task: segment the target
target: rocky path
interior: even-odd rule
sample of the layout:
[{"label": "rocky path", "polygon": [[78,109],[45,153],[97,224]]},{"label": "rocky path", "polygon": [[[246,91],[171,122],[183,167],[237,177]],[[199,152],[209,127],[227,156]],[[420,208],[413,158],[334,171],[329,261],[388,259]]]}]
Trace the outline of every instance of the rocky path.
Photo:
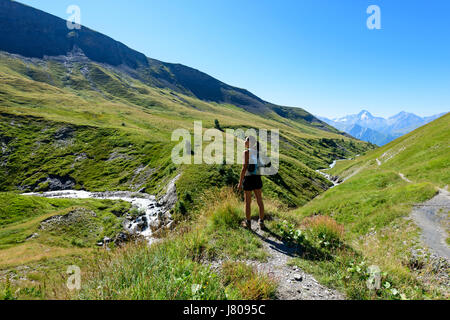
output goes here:
[{"label": "rocky path", "polygon": [[269,255],[268,261],[262,263],[253,261],[247,263],[255,266],[257,270],[270,276],[278,282],[277,298],[281,300],[342,300],[346,297],[337,291],[326,287],[322,285],[311,275],[304,272],[300,268],[288,266],[289,260],[297,254],[295,248],[290,246],[276,238],[268,232],[261,231],[254,220],[252,223],[252,230],[261,240]]},{"label": "rocky path", "polygon": [[450,213],[450,192],[444,189],[440,189],[439,194],[428,201],[415,205],[412,211],[411,216],[414,221],[422,230],[422,241],[436,254],[441,257],[445,258],[450,261],[450,246],[446,243],[447,233],[446,229],[448,230],[450,226],[449,211]]},{"label": "rocky path", "polygon": [[[439,193],[435,197],[423,203],[414,205],[413,209],[411,213],[411,217],[415,223],[419,226],[422,231],[422,241],[432,252],[436,256],[444,258],[450,261],[450,246],[445,242],[448,236],[447,232],[450,228],[450,221],[449,217],[450,207],[450,193],[445,189],[439,189]],[[411,183],[413,182],[400,172],[398,174],[406,183]]]},{"label": "rocky path", "polygon": [[[447,232],[450,228],[450,221],[449,217],[450,205],[450,193],[447,189],[448,185],[445,189],[439,189],[438,195],[423,203],[414,205],[413,209],[410,215],[414,222],[419,226],[422,231],[421,240],[432,252],[435,256],[444,258],[450,261],[450,247],[447,243],[446,240],[448,236]],[[397,172],[401,179],[407,183],[414,183],[402,173]],[[382,164],[378,157],[376,160],[378,167]]]}]

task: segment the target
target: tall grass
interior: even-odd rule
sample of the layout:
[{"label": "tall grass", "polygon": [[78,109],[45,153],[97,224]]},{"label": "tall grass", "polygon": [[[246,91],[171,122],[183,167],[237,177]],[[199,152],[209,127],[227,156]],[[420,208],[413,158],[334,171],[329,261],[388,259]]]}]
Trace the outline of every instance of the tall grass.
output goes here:
[{"label": "tall grass", "polygon": [[275,297],[277,285],[275,281],[266,275],[256,272],[253,267],[241,262],[225,262],[222,266],[223,283],[229,286],[227,292],[227,297],[234,300],[236,299],[255,300],[264,300],[271,299]]},{"label": "tall grass", "polygon": [[[145,244],[136,246],[132,244],[105,254],[89,266],[83,288],[79,295],[79,299],[232,299],[267,299],[273,296],[276,286],[275,282],[261,274],[256,273],[249,267],[233,262],[233,260],[254,259],[263,260],[266,256],[260,240],[247,230],[239,227],[240,222],[243,218],[242,203],[231,188],[225,188],[220,191],[211,191],[210,203],[206,204],[195,221],[187,221],[179,226],[172,235],[148,248]],[[212,271],[208,265],[214,261],[227,261],[220,270]]]},{"label": "tall grass", "polygon": [[237,229],[240,225],[240,223],[243,219],[243,213],[242,206],[239,206],[236,199],[228,199],[228,201],[223,202],[214,210],[209,218],[209,222],[210,222],[209,226],[211,229],[228,228]]},{"label": "tall grass", "polygon": [[340,246],[343,242],[344,236],[344,226],[338,223],[332,218],[328,216],[324,216],[320,215],[306,218],[303,222],[304,226],[316,237],[320,240],[323,245],[328,246],[336,247]]},{"label": "tall grass", "polygon": [[208,267],[191,259],[189,250],[188,251],[181,238],[153,245],[150,249],[144,244],[138,246],[130,245],[103,258],[99,264],[91,266],[91,271],[79,295],[79,299],[106,299],[159,300],[224,299],[226,294],[217,274],[210,271]]}]

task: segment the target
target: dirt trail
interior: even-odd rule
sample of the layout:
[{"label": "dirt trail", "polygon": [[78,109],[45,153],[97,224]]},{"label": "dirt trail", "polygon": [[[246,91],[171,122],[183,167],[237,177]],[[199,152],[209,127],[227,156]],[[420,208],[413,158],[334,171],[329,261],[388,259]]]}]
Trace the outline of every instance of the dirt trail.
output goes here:
[{"label": "dirt trail", "polygon": [[[445,189],[439,189],[438,195],[423,203],[414,205],[411,215],[413,221],[422,229],[422,242],[436,255],[444,258],[450,261],[450,247],[446,242],[448,235],[446,230],[449,230],[450,226],[449,211],[450,213],[450,193]],[[398,174],[406,183],[411,183],[413,182],[400,172]]]},{"label": "dirt trail", "polygon": [[400,173],[398,173],[402,180],[403,180],[408,183],[412,183],[412,181],[408,179],[405,175],[399,172]]},{"label": "dirt trail", "polygon": [[450,260],[450,247],[446,242],[447,234],[446,229],[448,230],[450,223],[449,215],[450,209],[450,192],[440,188],[439,194],[428,201],[421,204],[415,205],[412,211],[411,216],[414,221],[422,230],[422,241],[436,254],[449,260]]},{"label": "dirt trail", "polygon": [[252,261],[247,263],[254,266],[257,270],[274,278],[278,283],[277,298],[281,300],[341,300],[346,299],[344,295],[337,291],[326,287],[318,283],[316,279],[311,275],[304,272],[300,269],[296,267],[292,267],[287,265],[290,259],[296,256],[296,249],[281,241],[268,232],[261,231],[254,220],[252,223],[252,230],[261,240],[265,248],[269,254],[268,262],[258,262]]}]

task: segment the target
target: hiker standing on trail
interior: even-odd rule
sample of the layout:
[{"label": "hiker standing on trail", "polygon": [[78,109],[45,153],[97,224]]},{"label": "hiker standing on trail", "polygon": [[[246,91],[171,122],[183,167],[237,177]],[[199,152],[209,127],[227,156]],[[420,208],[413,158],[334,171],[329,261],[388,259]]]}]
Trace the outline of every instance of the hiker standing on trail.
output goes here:
[{"label": "hiker standing on trail", "polygon": [[254,192],[259,208],[259,225],[260,229],[265,229],[264,220],[265,211],[262,196],[262,188],[263,186],[260,171],[260,147],[259,143],[254,136],[248,136],[245,141],[244,161],[240,176],[240,180],[238,188],[244,190],[245,208],[246,219],[243,223],[244,227],[251,229],[251,210],[252,192]]}]

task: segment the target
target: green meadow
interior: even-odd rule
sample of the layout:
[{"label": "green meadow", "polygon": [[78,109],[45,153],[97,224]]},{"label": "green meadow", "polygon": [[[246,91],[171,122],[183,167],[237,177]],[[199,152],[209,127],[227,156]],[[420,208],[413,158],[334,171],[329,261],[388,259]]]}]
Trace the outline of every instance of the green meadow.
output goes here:
[{"label": "green meadow", "polygon": [[[406,218],[414,204],[429,199],[449,182],[448,115],[381,148],[354,139],[309,120],[309,114],[304,111],[253,113],[232,105],[199,100],[194,95],[152,85],[150,81],[141,81],[121,70],[96,63],[74,63],[68,67],[56,61],[22,59],[2,53],[0,57],[0,264],[0,299],[275,299],[277,281],[255,271],[249,262],[266,260],[267,256],[257,235],[238,227],[243,215],[242,194],[235,190],[240,169],[239,165],[174,165],[171,160],[171,150],[178,143],[170,140],[173,130],[181,128],[193,132],[194,121],[202,121],[204,130],[220,125],[220,129],[278,129],[280,133],[280,169],[277,175],[264,178],[264,193],[271,232],[299,247],[299,254],[290,262],[315,275],[322,284],[341,290],[349,299],[386,299],[439,298],[446,296],[439,283],[420,281],[421,271],[411,270],[409,263],[409,248],[416,245],[419,230]],[[20,196],[25,191],[48,191],[51,187],[48,178],[69,182],[73,189],[95,191],[131,190],[162,196],[168,183],[177,175],[177,204],[172,212],[177,227],[150,247],[133,241],[122,247],[97,248],[96,243],[105,237],[113,237],[121,230],[124,215],[131,212],[130,204],[105,200],[50,199]],[[83,269],[83,285],[80,291],[70,292],[65,286],[67,266],[76,264]],[[383,271],[383,289],[375,292],[366,288],[366,266],[376,263]],[[334,159],[356,158],[348,161],[340,161],[328,173],[349,179],[336,188],[315,170],[329,167]],[[72,215],[74,223],[47,229],[40,227],[51,217]],[[413,182],[408,183],[399,176],[399,171]],[[253,217],[258,216],[254,204]]]}]

